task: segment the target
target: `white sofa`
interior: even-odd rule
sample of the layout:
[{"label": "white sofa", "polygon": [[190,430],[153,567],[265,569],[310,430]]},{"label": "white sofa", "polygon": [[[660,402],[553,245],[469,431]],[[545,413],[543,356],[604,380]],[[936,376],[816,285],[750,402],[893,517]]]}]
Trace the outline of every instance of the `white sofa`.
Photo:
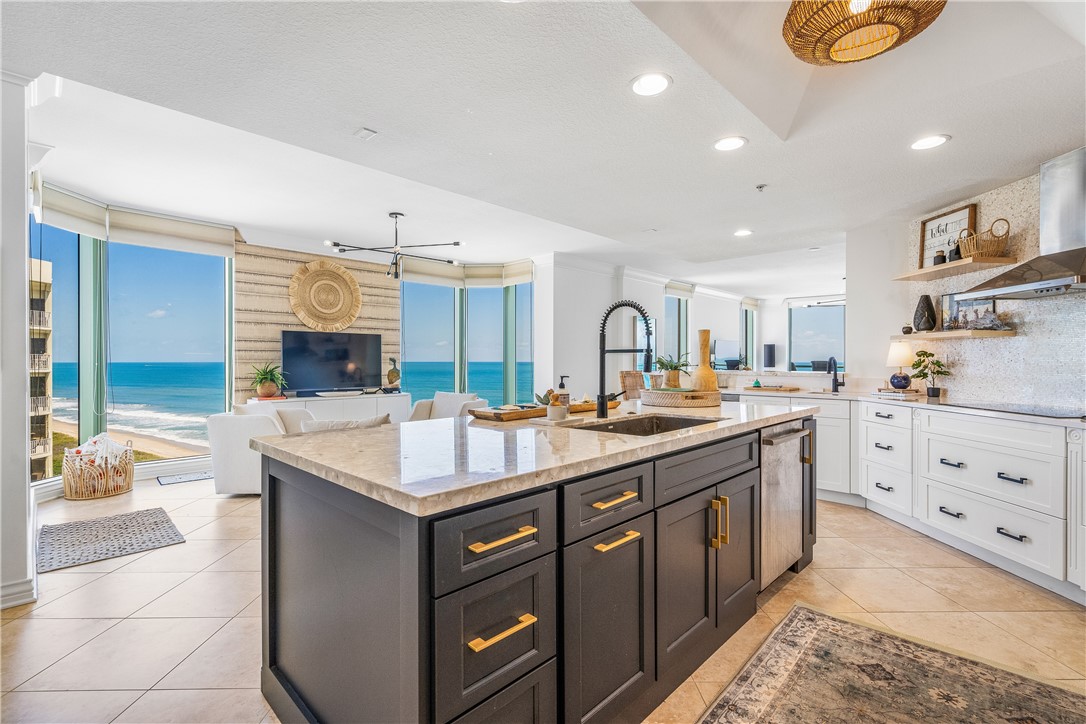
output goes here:
[{"label": "white sofa", "polygon": [[413,406],[409,421],[450,418],[464,416],[469,414],[468,410],[483,408],[489,405],[488,400],[479,398],[475,393],[449,393],[438,391],[432,400],[419,400]]},{"label": "white sofa", "polygon": [[211,454],[215,491],[220,494],[261,494],[260,454],[249,447],[249,440],[254,437],[301,432],[301,422],[314,419],[312,413],[302,408],[286,408],[278,409],[269,402],[234,406],[234,412],[211,415],[207,419],[209,443]]}]

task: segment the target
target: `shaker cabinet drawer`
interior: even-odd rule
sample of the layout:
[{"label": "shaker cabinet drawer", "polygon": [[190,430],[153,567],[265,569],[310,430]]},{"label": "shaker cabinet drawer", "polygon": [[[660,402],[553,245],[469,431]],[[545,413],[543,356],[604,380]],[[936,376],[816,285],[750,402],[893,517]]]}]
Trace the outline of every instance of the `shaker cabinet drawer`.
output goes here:
[{"label": "shaker cabinet drawer", "polygon": [[679,499],[687,495],[757,467],[759,463],[758,433],[750,433],[712,445],[667,457],[655,462],[655,504],[659,506]]},{"label": "shaker cabinet drawer", "polygon": [[617,471],[596,476],[577,482],[564,485],[560,488],[564,520],[563,543],[568,544],[652,510],[654,506],[653,463],[645,463]]},{"label": "shaker cabinet drawer", "polygon": [[863,421],[860,430],[861,458],[887,466],[910,472],[912,468],[912,431],[908,428],[894,427]]},{"label": "shaker cabinet drawer", "polygon": [[553,659],[541,667],[510,685],[470,711],[455,720],[452,724],[551,724],[558,721],[557,706],[557,661]]},{"label": "shaker cabinet drawer", "polygon": [[1056,457],[1025,452],[992,445],[922,434],[920,438],[921,450],[919,475],[1057,517],[1065,517],[1065,459]]},{"label": "shaker cabinet drawer", "polygon": [[861,402],[861,420],[895,427],[906,428],[911,428],[912,408],[896,405],[867,402]]},{"label": "shaker cabinet drawer", "polygon": [[1062,457],[1066,456],[1065,428],[1060,426],[976,415],[960,414],[929,410],[920,410],[920,432],[940,437],[952,437],[969,441],[987,443],[1004,447]]},{"label": "shaker cabinet drawer", "polygon": [[442,595],[555,550],[556,546],[556,494],[553,490],[540,493],[433,522],[434,596]]},{"label": "shaker cabinet drawer", "polygon": [[922,489],[923,520],[942,530],[1055,578],[1062,579],[1064,575],[1064,543],[1065,521],[1053,517],[952,487],[920,477]]},{"label": "shaker cabinet drawer", "polygon": [[912,517],[912,477],[911,473],[877,464],[867,460],[860,460],[861,483],[863,494],[870,501],[884,505]]},{"label": "shaker cabinet drawer", "polygon": [[434,695],[436,720],[446,722],[497,692],[555,655],[557,626],[556,583],[556,557],[553,553],[436,600],[434,606],[433,638],[434,642]]}]

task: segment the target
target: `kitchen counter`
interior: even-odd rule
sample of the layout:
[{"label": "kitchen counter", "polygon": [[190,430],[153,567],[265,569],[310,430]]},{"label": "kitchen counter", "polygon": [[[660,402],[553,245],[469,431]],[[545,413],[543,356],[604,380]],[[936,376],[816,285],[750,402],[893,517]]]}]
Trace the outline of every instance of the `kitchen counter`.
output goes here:
[{"label": "kitchen counter", "polygon": [[[553,483],[816,414],[817,406],[721,404],[719,408],[641,408],[640,402],[627,402],[610,412],[609,419],[634,415],[653,414],[706,417],[707,425],[646,437],[640,437],[559,427],[542,427],[528,422],[496,423],[466,417],[409,422],[370,429],[329,431],[253,438],[250,447],[264,455],[411,514],[427,516]],[[593,412],[574,416],[595,420]]]}]

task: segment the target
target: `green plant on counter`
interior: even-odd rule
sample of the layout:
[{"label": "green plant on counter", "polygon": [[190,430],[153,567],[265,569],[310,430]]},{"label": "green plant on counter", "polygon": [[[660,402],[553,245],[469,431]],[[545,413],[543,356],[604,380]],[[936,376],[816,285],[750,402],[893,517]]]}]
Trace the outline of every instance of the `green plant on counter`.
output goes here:
[{"label": "green plant on counter", "polygon": [[656,361],[656,365],[659,370],[668,371],[681,371],[685,373],[687,369],[690,365],[687,354],[685,353],[679,355],[677,360],[670,355],[666,357],[658,357]]},{"label": "green plant on counter", "polygon": [[279,365],[274,365],[270,362],[262,366],[253,365],[253,389],[257,388],[264,383],[272,383],[277,387],[283,389],[287,388],[287,384]]},{"label": "green plant on counter", "polygon": [[930,387],[937,387],[938,378],[951,375],[950,371],[945,364],[937,358],[935,354],[924,350],[918,350],[915,355],[915,360],[911,366],[913,372],[912,376],[914,379],[927,380]]}]

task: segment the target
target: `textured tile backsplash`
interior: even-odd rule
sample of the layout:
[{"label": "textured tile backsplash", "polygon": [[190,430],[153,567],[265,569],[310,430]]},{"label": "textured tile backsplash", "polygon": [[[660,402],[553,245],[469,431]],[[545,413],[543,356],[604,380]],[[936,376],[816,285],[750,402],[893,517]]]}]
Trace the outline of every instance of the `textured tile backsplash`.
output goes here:
[{"label": "textured tile backsplash", "polygon": [[[914,350],[924,348],[935,353],[951,367],[953,374],[940,382],[947,395],[959,400],[1025,402],[1053,405],[1086,405],[1086,294],[1079,293],[1038,300],[996,300],[996,310],[1000,318],[1018,331],[1015,337],[932,341],[912,344]],[[978,230],[986,230],[996,218],[1007,218],[1012,232],[1007,254],[1025,262],[1039,254],[1039,175],[1029,177],[946,207],[950,209],[976,202]],[[1000,267],[927,282],[907,282],[912,306],[902,312],[902,323],[910,322],[916,304],[922,294],[929,294],[938,310],[942,294],[962,292],[1013,267]],[[920,219],[909,225],[910,250],[907,258],[914,262],[919,257]]]}]

